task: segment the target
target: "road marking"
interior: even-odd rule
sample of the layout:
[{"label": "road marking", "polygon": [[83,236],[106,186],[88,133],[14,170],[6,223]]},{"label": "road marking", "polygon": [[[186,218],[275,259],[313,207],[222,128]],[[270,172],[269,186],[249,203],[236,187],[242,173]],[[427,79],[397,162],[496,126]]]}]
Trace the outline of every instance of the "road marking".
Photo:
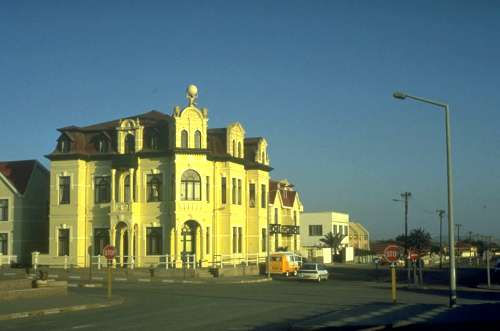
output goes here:
[{"label": "road marking", "polygon": [[151,282],[151,279],[139,278],[138,281],[141,282]]},{"label": "road marking", "polygon": [[117,278],[113,279],[116,281],[127,281],[127,278]]},{"label": "road marking", "polygon": [[67,286],[70,287],[78,287],[78,284],[74,283],[68,283]]},{"label": "road marking", "polygon": [[164,283],[173,283],[176,281],[168,279],[165,279],[161,281]]},{"label": "road marking", "polygon": [[70,276],[67,278],[74,279],[79,279],[82,277],[78,276]]},{"label": "road marking", "polygon": [[59,275],[55,274],[52,274],[48,275],[48,278],[59,278]]},{"label": "road marking", "polygon": [[62,311],[59,309],[50,309],[52,310],[47,310],[43,311],[44,316],[45,315],[54,314],[60,313]]},{"label": "road marking", "polygon": [[102,280],[105,278],[101,277],[91,277],[95,280]]}]

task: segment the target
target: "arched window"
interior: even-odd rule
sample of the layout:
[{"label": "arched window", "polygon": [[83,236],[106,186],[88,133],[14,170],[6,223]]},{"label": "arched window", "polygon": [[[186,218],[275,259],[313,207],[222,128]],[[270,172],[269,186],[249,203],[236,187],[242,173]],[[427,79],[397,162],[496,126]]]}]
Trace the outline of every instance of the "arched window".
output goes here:
[{"label": "arched window", "polygon": [[134,135],[128,133],[125,139],[125,153],[131,153],[135,152],[135,139]]},{"label": "arched window", "polygon": [[127,175],[124,180],[124,202],[130,202],[130,177],[131,176]]},{"label": "arched window", "polygon": [[[124,179],[124,202],[134,202],[131,200],[130,191],[130,175],[126,175],[126,176]],[[135,200],[135,182],[134,180],[133,193],[133,200]]]},{"label": "arched window", "polygon": [[181,148],[188,148],[188,132],[186,130],[182,130],[181,135]]},{"label": "arched window", "polygon": [[201,147],[201,132],[197,130],[196,129],[194,137],[195,141],[195,148],[200,149]]},{"label": "arched window", "polygon": [[159,174],[155,174],[151,175],[147,175],[147,201],[150,202],[154,202],[161,201],[161,186],[162,188],[161,175]]},{"label": "arched window", "polygon": [[235,158],[237,156],[236,151],[236,143],[234,139],[232,142],[232,154]]},{"label": "arched window", "polygon": [[242,157],[241,142],[238,142],[238,157],[240,158]]},{"label": "arched window", "polygon": [[64,153],[68,153],[70,149],[70,141],[67,137],[63,135],[59,140],[58,143],[58,151]]},{"label": "arched window", "polygon": [[190,169],[185,171],[182,175],[181,180],[181,200],[201,200],[201,176],[195,171]]},{"label": "arched window", "polygon": [[265,161],[265,152],[262,152],[262,163],[266,162]]}]

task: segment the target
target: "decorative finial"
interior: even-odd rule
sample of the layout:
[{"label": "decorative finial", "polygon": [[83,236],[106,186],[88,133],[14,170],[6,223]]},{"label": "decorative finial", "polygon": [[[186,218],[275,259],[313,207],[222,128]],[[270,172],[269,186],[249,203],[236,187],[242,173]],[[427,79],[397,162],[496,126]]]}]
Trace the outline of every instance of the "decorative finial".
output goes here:
[{"label": "decorative finial", "polygon": [[196,100],[198,96],[198,90],[196,86],[191,84],[191,85],[188,86],[186,90],[186,96],[188,100],[188,106],[196,106]]}]

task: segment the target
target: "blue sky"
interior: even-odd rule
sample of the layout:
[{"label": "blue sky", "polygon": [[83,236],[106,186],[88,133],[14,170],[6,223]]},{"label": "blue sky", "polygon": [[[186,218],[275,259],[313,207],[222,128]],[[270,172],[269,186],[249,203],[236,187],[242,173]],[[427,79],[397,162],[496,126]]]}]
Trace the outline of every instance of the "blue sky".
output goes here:
[{"label": "blue sky", "polygon": [[375,239],[392,237],[403,232],[402,205],[391,200],[406,190],[412,192],[409,215],[409,228],[424,227],[436,238],[439,231],[436,209],[446,207],[444,115],[438,108],[410,101],[395,100],[391,96],[394,89],[450,103],[455,187],[455,222],[462,224],[461,237],[470,232],[500,237],[500,137],[498,127],[500,123],[500,3],[493,1],[189,1],[176,3],[164,1],[5,1],[0,3],[0,133],[0,160],[36,158],[49,165],[43,156],[52,150],[58,135],[56,128],[72,125],[85,125],[132,115],[155,109],[171,114],[173,106],[185,104],[185,88],[190,82],[199,86],[199,105],[209,108],[210,127],[221,127],[239,120],[250,136],[264,136],[269,140],[273,178],[286,178],[295,183],[307,211],[338,210],[365,224]]}]

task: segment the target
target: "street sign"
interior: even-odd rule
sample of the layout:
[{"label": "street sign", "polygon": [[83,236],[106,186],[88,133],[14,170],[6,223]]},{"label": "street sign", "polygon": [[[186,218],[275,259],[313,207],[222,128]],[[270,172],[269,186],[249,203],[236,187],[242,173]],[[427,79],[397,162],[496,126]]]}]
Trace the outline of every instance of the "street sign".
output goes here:
[{"label": "street sign", "polygon": [[109,260],[113,259],[115,255],[115,247],[110,245],[106,245],[103,249],[103,255]]},{"label": "street sign", "polygon": [[399,246],[395,245],[388,245],[384,250],[384,255],[387,260],[392,263],[397,261],[399,256]]},{"label": "street sign", "polygon": [[409,254],[409,259],[413,262],[415,262],[417,260],[418,256],[419,256],[417,252],[413,251],[410,251]]}]

